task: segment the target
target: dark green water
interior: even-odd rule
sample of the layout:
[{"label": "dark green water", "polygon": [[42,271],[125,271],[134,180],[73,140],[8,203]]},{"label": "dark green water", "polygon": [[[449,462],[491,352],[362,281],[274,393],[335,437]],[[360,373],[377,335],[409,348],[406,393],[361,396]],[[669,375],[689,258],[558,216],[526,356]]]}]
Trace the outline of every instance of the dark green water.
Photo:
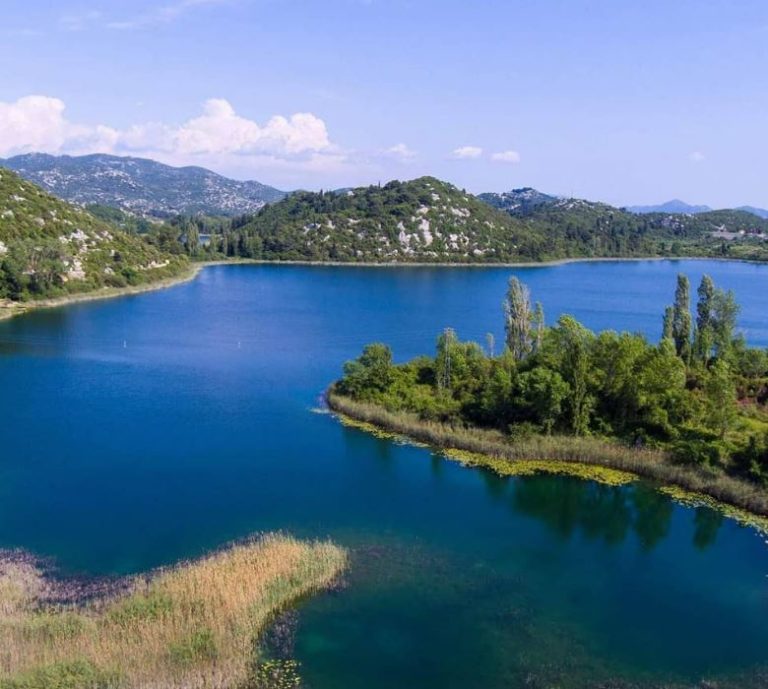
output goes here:
[{"label": "dark green water", "polygon": [[[378,440],[311,411],[323,389],[368,340],[387,341],[401,360],[431,350],[438,331],[453,325],[462,337],[480,339],[491,330],[501,342],[501,302],[509,269],[380,269],[232,266],[206,269],[195,282],[156,293],[35,313],[0,325],[0,547],[21,547],[56,558],[65,570],[95,573],[131,573],[194,555],[255,531],[285,529],[302,536],[329,536],[354,548],[347,587],[302,606],[295,647],[307,682],[316,689],[399,688],[593,687],[612,680],[692,686],[703,678],[717,678],[721,687],[768,686],[758,673],[768,662],[768,547],[758,535],[709,510],[680,507],[644,485],[611,488],[563,477],[500,479],[485,471],[464,469],[425,450]],[[663,306],[671,300],[677,271],[687,271],[694,285],[705,270],[723,287],[733,288],[744,308],[741,320],[750,343],[768,346],[768,266],[697,261],[580,264],[515,270],[544,304],[550,321],[569,311],[591,327],[639,330],[657,338]]]}]

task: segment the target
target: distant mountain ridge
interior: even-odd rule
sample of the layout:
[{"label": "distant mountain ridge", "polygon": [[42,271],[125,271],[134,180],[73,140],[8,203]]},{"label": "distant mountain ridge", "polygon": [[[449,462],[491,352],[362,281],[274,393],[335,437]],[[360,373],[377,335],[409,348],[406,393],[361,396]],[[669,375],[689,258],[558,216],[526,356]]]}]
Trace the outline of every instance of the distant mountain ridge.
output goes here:
[{"label": "distant mountain ridge", "polygon": [[542,205],[550,204],[557,201],[558,197],[546,194],[530,187],[523,187],[500,193],[483,193],[478,195],[479,199],[500,210],[508,212],[527,211]]},{"label": "distant mountain ridge", "polygon": [[651,205],[629,206],[624,209],[629,212],[639,214],[661,213],[676,214],[688,214],[693,215],[721,210],[743,211],[764,219],[768,219],[768,209],[761,208],[747,205],[726,209],[715,209],[706,205],[692,205],[678,199],[673,200],[657,205]]},{"label": "distant mountain ridge", "polygon": [[82,156],[56,156],[38,153],[33,153],[0,160],[1,164],[64,200],[83,205],[95,204],[116,207],[128,212],[143,216],[168,217],[181,214],[234,215],[256,212],[267,203],[279,200],[285,196],[284,192],[258,182],[233,180],[201,167],[173,167],[148,159],[97,154]]},{"label": "distant mountain ridge", "polygon": [[655,205],[639,205],[626,207],[626,211],[638,214],[658,213],[689,214],[694,214],[706,212],[713,210],[712,208],[706,205],[695,205],[689,204],[679,199],[673,199],[664,203]]},{"label": "distant mountain ridge", "polygon": [[746,205],[748,206],[740,206],[733,210],[737,210],[747,212],[757,216],[764,219],[768,219],[768,209],[764,209],[752,206]]},{"label": "distant mountain ridge", "polygon": [[530,187],[523,187],[500,193],[482,193],[478,195],[479,199],[498,209],[516,216],[523,216],[546,207],[586,207],[610,209],[638,215],[662,214],[667,215],[698,215],[710,213],[745,212],[763,219],[768,219],[768,210],[748,205],[725,209],[714,209],[706,205],[693,205],[679,199],[674,199],[658,205],[641,205],[624,207],[620,209],[601,202],[562,197],[544,193]]}]

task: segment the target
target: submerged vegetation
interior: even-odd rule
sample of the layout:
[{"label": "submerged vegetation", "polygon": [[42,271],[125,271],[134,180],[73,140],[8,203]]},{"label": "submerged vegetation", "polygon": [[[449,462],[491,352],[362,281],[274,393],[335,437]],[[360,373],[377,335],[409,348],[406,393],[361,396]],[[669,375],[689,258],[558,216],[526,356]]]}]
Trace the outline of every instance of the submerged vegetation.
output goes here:
[{"label": "submerged vegetation", "polygon": [[0,689],[178,688],[217,687],[252,689],[295,687],[298,676],[295,662],[258,657],[256,637],[275,614],[297,598],[327,588],[345,567],[346,551],[326,542],[304,543],[285,536],[272,536],[232,547],[195,562],[184,564],[147,579],[134,578],[125,592],[79,604],[56,602],[55,589],[32,564],[21,562],[0,563]]},{"label": "submerged vegetation", "polygon": [[695,319],[692,315],[688,278],[680,275],[673,305],[665,311],[661,342],[652,344],[641,335],[608,331],[594,334],[567,314],[547,328],[541,305],[532,306],[527,287],[512,277],[504,304],[506,338],[502,353],[495,356],[493,336],[488,336],[485,349],[475,342],[461,342],[449,328],[438,337],[435,357],[420,357],[404,364],[393,364],[391,350],[384,344],[369,344],[359,358],[344,365],[344,376],[329,391],[330,407],[353,418],[435,446],[482,455],[502,474],[504,462],[528,460],[547,460],[597,464],[654,479],[768,517],[768,352],[748,347],[736,331],[738,308],[732,293],[719,290],[706,275],[699,286]]}]

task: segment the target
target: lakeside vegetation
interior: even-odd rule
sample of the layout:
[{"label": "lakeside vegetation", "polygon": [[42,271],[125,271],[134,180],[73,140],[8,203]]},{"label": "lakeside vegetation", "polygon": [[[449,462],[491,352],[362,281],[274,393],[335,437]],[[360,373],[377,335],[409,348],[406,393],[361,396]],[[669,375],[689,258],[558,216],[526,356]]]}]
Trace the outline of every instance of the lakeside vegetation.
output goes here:
[{"label": "lakeside vegetation", "polygon": [[698,287],[695,319],[692,313],[688,279],[680,274],[674,301],[664,314],[662,339],[655,345],[639,334],[589,331],[571,316],[563,315],[554,326],[546,327],[542,305],[532,305],[528,289],[513,276],[504,304],[506,339],[498,356],[492,334],[484,345],[460,341],[451,328],[439,335],[434,357],[423,356],[402,364],[393,363],[391,349],[382,343],[368,345],[359,358],[344,365],[344,376],[329,391],[329,406],[351,417],[433,445],[488,456],[507,462],[528,459],[565,461],[603,465],[655,479],[767,517],[768,506],[768,352],[749,347],[735,331],[738,308],[732,293],[719,290],[707,275]]},{"label": "lakeside vegetation", "polygon": [[194,688],[285,689],[299,685],[296,663],[289,660],[260,657],[256,638],[273,617],[296,599],[328,588],[346,566],[346,552],[328,542],[302,542],[283,535],[269,535],[250,543],[233,546],[202,559],[165,570],[149,578],[135,577],[119,593],[78,604],[58,602],[55,582],[48,581],[35,566],[25,561],[0,562],[0,689],[85,689]]},{"label": "lakeside vegetation", "polygon": [[124,230],[104,219],[56,198],[7,169],[0,167],[0,301],[22,302],[90,292],[103,288],[117,288],[134,287],[177,276],[188,269],[189,261],[184,255],[165,252],[142,236]]}]

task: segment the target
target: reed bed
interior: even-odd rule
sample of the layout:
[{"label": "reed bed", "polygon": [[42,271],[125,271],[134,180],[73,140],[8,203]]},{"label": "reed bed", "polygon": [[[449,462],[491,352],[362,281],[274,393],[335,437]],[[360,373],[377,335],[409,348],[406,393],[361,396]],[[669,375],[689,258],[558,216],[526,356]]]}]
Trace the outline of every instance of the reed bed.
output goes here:
[{"label": "reed bed", "polygon": [[346,552],[329,542],[302,542],[283,535],[268,535],[252,542],[231,547],[194,562],[185,563],[147,578],[134,579],[129,593],[76,606],[49,605],[51,583],[33,565],[23,562],[0,564],[0,689],[203,689],[294,686],[268,665],[255,663],[256,638],[277,612],[298,598],[327,588],[346,566]]},{"label": "reed bed", "polygon": [[329,407],[334,411],[380,431],[404,436],[417,442],[448,451],[451,458],[463,460],[466,464],[483,464],[503,473],[520,473],[513,470],[505,471],[503,463],[525,462],[529,460],[548,460],[579,465],[595,465],[633,474],[681,489],[674,495],[682,500],[705,502],[730,506],[729,515],[763,529],[768,528],[768,492],[755,484],[703,468],[674,463],[666,452],[659,450],[630,447],[611,440],[587,437],[535,435],[529,438],[513,440],[494,430],[451,426],[446,424],[422,420],[415,414],[389,411],[377,405],[358,402],[331,390],[326,394]]}]

